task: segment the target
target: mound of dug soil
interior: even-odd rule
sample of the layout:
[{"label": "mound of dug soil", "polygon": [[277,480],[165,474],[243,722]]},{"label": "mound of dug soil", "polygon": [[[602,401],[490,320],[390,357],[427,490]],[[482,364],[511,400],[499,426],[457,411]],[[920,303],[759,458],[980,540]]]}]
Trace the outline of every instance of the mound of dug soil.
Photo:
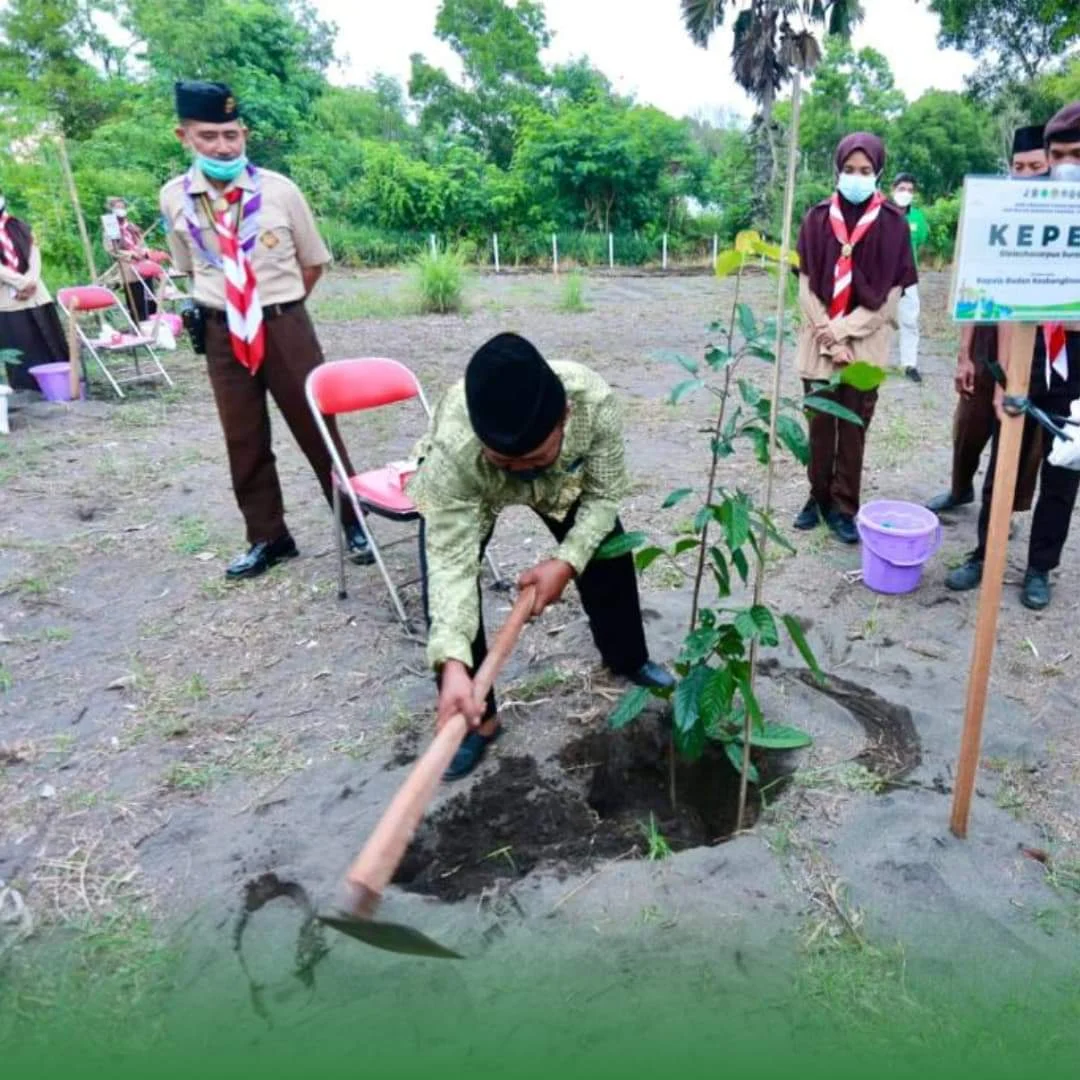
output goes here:
[{"label": "mound of dug soil", "polygon": [[[712,748],[698,763],[679,763],[676,774],[677,806],[673,809],[670,801],[666,734],[657,726],[638,724],[626,732],[593,732],[568,744],[557,756],[541,765],[530,756],[501,757],[494,769],[478,778],[468,791],[451,800],[423,824],[393,881],[404,889],[453,901],[464,899],[498,883],[518,879],[540,866],[562,874],[590,867],[598,859],[648,851],[647,830],[653,823],[672,851],[716,843],[733,833],[737,810],[738,776],[720,749]],[[749,822],[756,818],[759,800],[751,787]]]}]

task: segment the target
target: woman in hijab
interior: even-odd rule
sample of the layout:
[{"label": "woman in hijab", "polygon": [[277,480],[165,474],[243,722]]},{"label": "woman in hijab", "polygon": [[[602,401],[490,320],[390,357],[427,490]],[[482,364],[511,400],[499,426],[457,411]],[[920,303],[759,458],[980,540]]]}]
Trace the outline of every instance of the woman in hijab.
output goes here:
[{"label": "woman in hijab", "polygon": [[12,389],[38,391],[38,384],[28,370],[36,365],[67,360],[68,354],[66,339],[55,306],[41,278],[41,257],[29,225],[8,213],[4,195],[0,192],[0,349],[17,350],[20,355],[16,361],[6,361],[7,380]]},{"label": "woman in hijab", "polygon": [[133,268],[134,263],[148,258],[148,251],[142,231],[129,220],[126,199],[114,196],[106,200],[106,210],[117,218],[118,236],[105,238],[106,249],[116,260],[127,298],[129,310],[134,321],[139,323],[149,318],[158,309],[153,296]]},{"label": "woman in hijab", "polygon": [[877,391],[859,391],[846,383],[826,392],[821,388],[846,366],[858,360],[886,368],[901,293],[918,282],[906,218],[876,189],[885,164],[885,146],[877,136],[861,131],[844,137],[836,151],[837,191],[805,214],[798,240],[800,297],[803,319],[798,345],[797,366],[807,392],[823,393],[861,418],[861,426],[816,410],[809,413],[810,460],[809,465],[810,498],[794,523],[797,529],[808,530],[825,521],[840,541],[853,544],[859,541],[854,519],[859,507],[866,432],[875,411]]}]

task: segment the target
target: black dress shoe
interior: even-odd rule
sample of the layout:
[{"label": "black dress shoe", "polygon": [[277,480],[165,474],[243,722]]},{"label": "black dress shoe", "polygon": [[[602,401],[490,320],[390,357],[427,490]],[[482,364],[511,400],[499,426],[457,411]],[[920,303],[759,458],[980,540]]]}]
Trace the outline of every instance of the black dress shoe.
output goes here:
[{"label": "black dress shoe", "polygon": [[1050,605],[1051,591],[1048,572],[1028,568],[1026,572],[1021,594],[1021,602],[1026,608],[1036,611],[1041,611]]},{"label": "black dress shoe", "polygon": [[814,529],[823,522],[820,507],[816,501],[811,497],[796,517],[793,524],[796,530],[807,531]]},{"label": "black dress shoe", "polygon": [[374,555],[361,527],[357,523],[345,528],[345,533],[349,558],[355,565],[372,565],[375,560]]},{"label": "black dress shoe", "polygon": [[852,515],[842,513],[834,511],[827,516],[827,523],[831,531],[844,544],[857,544],[859,540],[858,532]]},{"label": "black dress shoe", "polygon": [[674,677],[662,667],[651,661],[646,661],[635,673],[630,676],[630,680],[637,685],[648,689],[667,690],[673,689],[676,684]]},{"label": "black dress shoe", "polygon": [[969,488],[962,496],[956,497],[950,492],[938,496],[926,503],[926,508],[935,513],[946,512],[973,503],[975,498],[974,488]]},{"label": "black dress shoe", "polygon": [[923,380],[921,374],[917,368],[913,367],[909,367],[905,369],[905,374],[908,379],[914,383],[921,384]]},{"label": "black dress shoe", "polygon": [[281,561],[297,557],[299,553],[293,538],[288,533],[273,541],[264,541],[254,544],[248,552],[235,558],[225,571],[225,575],[228,580],[236,580],[257,577]]},{"label": "black dress shoe", "polygon": [[501,736],[503,730],[500,724],[492,734],[486,736],[475,730],[471,731],[467,734],[443,776],[443,782],[452,782],[463,778],[471,773],[483,759],[489,746]]}]

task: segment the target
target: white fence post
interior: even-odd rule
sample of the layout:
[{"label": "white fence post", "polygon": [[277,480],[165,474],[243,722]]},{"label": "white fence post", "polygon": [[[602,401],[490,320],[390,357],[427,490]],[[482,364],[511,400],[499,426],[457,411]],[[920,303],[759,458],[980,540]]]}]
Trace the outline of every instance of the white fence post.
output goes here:
[{"label": "white fence post", "polygon": [[614,269],[614,252],[613,233],[609,231],[608,239],[609,261],[609,268]]},{"label": "white fence post", "polygon": [[558,259],[558,253],[557,234],[552,234],[552,241],[553,265],[553,273],[557,276],[559,272]]},{"label": "white fence post", "polygon": [[435,233],[431,233],[429,238],[430,240],[430,248],[432,256],[437,255],[437,243]]},{"label": "white fence post", "polygon": [[718,235],[714,233],[712,241],[712,266],[714,271],[716,270],[718,259]]},{"label": "white fence post", "polygon": [[665,231],[662,238],[662,269],[666,271],[668,262],[668,235]]},{"label": "white fence post", "polygon": [[499,274],[500,268],[499,246],[497,233],[494,233],[492,238],[495,272]]}]

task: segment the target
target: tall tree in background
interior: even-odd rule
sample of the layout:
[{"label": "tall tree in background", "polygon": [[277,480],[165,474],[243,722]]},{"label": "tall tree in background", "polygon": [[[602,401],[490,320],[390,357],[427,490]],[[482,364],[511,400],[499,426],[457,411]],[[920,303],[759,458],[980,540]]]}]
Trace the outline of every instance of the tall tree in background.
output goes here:
[{"label": "tall tree in background", "polygon": [[522,109],[534,104],[537,96],[549,86],[550,77],[539,56],[550,42],[543,6],[535,0],[520,0],[513,8],[502,0],[443,0],[436,18],[435,36],[449,45],[462,61],[465,85],[460,87],[441,69],[429,65],[420,54],[413,54],[409,93],[420,106],[422,127],[463,134],[502,168],[508,168],[512,160],[517,123]]},{"label": "tall tree in background", "polygon": [[1075,0],[929,0],[929,8],[941,18],[939,44],[968,52],[983,62],[969,82],[978,95],[991,96],[1022,82],[1029,82],[1057,65],[1080,44],[1080,4]]},{"label": "tall tree in background", "polygon": [[[780,166],[777,128],[773,116],[777,95],[796,67],[807,72],[814,68],[821,53],[809,28],[824,29],[825,33],[847,37],[864,12],[858,0],[681,0],[683,21],[693,42],[706,49],[714,32],[724,24],[728,7],[737,9],[733,29],[732,68],[735,79],[759,106],[753,125],[755,144],[755,223],[765,230],[771,217],[771,194],[775,191]],[[801,20],[801,29],[793,27],[791,17]]]}]

